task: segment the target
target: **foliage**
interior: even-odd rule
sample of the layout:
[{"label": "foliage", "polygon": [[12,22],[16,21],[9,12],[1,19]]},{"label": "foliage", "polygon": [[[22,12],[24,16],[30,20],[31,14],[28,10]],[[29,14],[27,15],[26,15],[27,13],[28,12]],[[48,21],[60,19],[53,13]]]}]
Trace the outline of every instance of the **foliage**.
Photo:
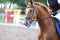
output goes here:
[{"label": "foliage", "polygon": [[10,2],[18,4],[20,6],[24,5],[25,4],[25,0],[10,0]]},{"label": "foliage", "polygon": [[0,0],[0,3],[4,3],[10,0]]},{"label": "foliage", "polygon": [[[47,0],[34,0],[32,1],[39,2],[46,4],[47,2]],[[28,1],[30,0],[26,0]]]},{"label": "foliage", "polygon": [[47,2],[47,0],[35,0],[33,1],[40,2],[46,4]]},{"label": "foliage", "polygon": [[[31,1],[29,0],[0,0],[0,3],[3,3],[9,1],[12,3],[15,3],[20,6],[25,6],[25,2],[27,1]],[[37,2],[41,2],[45,4],[46,4],[47,0],[32,0]]]},{"label": "foliage", "polygon": [[3,0],[0,0],[0,4],[2,1]]}]

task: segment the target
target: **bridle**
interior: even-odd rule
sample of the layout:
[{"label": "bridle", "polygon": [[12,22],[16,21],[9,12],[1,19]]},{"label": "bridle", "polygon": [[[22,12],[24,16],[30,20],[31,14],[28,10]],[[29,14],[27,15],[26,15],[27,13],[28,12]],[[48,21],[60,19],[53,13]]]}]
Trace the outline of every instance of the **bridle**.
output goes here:
[{"label": "bridle", "polygon": [[[33,8],[32,13],[31,13],[33,17],[34,13],[34,6],[30,6],[32,7],[25,7],[28,8]],[[25,19],[32,19],[29,17],[25,17]]]},{"label": "bridle", "polygon": [[[34,21],[39,21],[39,22],[43,20],[45,20],[51,18],[52,18],[50,14],[47,14],[50,16],[46,18],[41,18],[38,20],[33,20]],[[35,6],[30,6],[32,7],[25,7],[28,8],[33,8],[31,15],[32,13],[32,17],[34,14],[34,10],[35,12],[34,7]],[[32,18],[26,17],[24,18],[27,19],[31,20],[33,19]]]}]

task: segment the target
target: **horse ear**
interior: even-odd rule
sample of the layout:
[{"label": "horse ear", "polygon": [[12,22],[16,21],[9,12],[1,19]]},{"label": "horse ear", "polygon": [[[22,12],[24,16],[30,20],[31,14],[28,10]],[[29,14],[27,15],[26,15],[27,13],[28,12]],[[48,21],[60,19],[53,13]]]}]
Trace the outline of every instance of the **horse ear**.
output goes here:
[{"label": "horse ear", "polygon": [[28,2],[26,2],[26,7],[28,4]]},{"label": "horse ear", "polygon": [[31,5],[33,5],[33,0],[30,0]]}]

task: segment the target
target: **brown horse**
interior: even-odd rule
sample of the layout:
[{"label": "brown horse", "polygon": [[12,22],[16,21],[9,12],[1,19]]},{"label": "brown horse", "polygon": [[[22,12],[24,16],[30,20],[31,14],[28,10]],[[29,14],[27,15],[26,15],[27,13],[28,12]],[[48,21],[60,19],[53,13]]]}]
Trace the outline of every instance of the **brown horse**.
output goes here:
[{"label": "brown horse", "polygon": [[[30,20],[37,20],[39,25],[40,31],[39,30],[38,40],[60,40],[58,34],[57,34],[55,26],[53,20],[50,15],[49,11],[47,10],[49,10],[47,6],[43,4],[38,2],[34,2],[31,0],[30,0],[29,4],[27,1],[26,6],[27,7],[25,11],[26,15],[25,21],[26,23],[29,22],[31,23],[32,21]],[[28,25],[30,25],[29,23]],[[27,25],[26,24],[26,26],[27,26]]]}]

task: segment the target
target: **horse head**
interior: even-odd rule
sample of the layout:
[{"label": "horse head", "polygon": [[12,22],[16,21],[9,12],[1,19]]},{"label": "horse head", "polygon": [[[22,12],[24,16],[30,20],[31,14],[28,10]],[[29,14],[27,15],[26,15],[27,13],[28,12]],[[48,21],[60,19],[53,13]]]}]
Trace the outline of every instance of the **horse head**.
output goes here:
[{"label": "horse head", "polygon": [[[46,11],[49,11],[46,9],[47,7],[44,4],[38,2],[33,2],[33,0],[30,0],[29,4],[28,2],[26,3],[26,10],[25,10],[26,17],[25,17],[25,24],[27,26],[30,27],[30,25],[33,21],[41,20],[42,18],[44,18],[48,16],[46,15]],[[45,10],[47,10],[45,11]],[[42,7],[43,7],[43,8]],[[46,8],[45,7],[46,7]],[[44,9],[43,8],[44,8]],[[45,9],[45,10],[44,9]],[[43,10],[43,11],[42,10]],[[42,17],[42,18],[41,17]]]},{"label": "horse head", "polygon": [[30,27],[30,25],[37,17],[36,11],[32,0],[30,0],[29,4],[27,1],[26,6],[25,15],[26,13],[25,21],[25,25],[28,27]]}]

